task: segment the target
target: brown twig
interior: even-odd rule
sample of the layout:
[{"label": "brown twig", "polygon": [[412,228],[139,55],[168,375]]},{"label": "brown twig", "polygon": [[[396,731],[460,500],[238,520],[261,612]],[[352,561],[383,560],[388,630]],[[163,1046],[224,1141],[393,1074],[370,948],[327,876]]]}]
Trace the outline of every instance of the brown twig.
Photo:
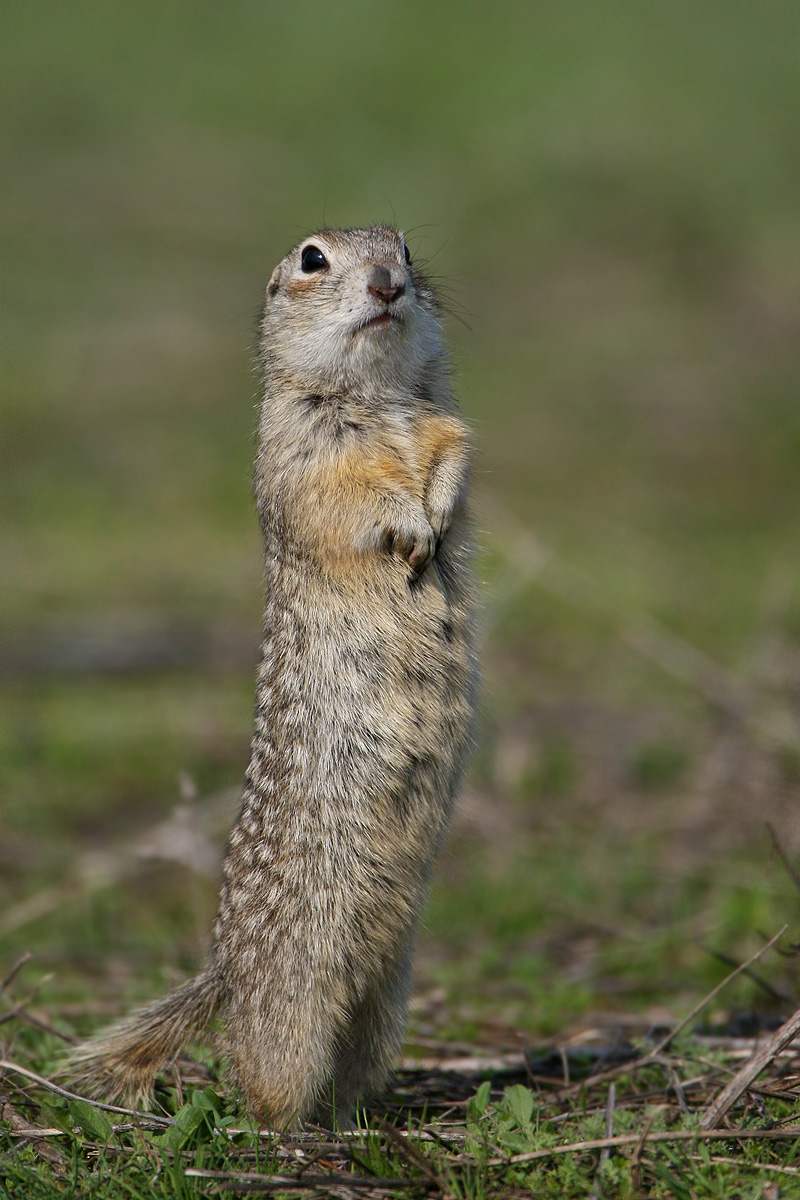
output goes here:
[{"label": "brown twig", "polygon": [[662,1053],[682,1030],[705,1008],[708,1003],[738,975],[744,972],[780,939],[788,928],[785,924],[778,932],[748,959],[739,965],[732,971],[714,988],[706,995],[704,999],[689,1012],[668,1035],[664,1037],[647,1057],[652,1058]]},{"label": "brown twig", "polygon": [[[791,1003],[794,998],[787,993],[777,988],[768,981],[764,979],[756,972],[747,968],[742,972],[769,996],[783,1004]],[[707,948],[706,953],[729,968],[738,966],[736,959],[722,951]]]},{"label": "brown twig", "polygon": [[33,956],[32,952],[27,951],[16,962],[8,973],[0,983],[0,993],[6,990],[21,969]]},{"label": "brown twig", "polygon": [[175,1124],[173,1118],[162,1117],[156,1114],[144,1112],[105,1103],[74,1093],[55,1084],[51,1081],[11,1061],[0,1059],[0,1070],[10,1071],[21,1075],[27,1078],[50,1091],[67,1099],[85,1102],[96,1108],[106,1111],[119,1113],[167,1126]]},{"label": "brown twig", "polygon": [[[609,1087],[605,1117],[605,1128],[606,1138],[613,1138],[614,1109],[616,1098],[616,1088],[613,1081]],[[611,1153],[610,1147],[604,1147],[600,1154],[591,1192],[588,1200],[599,1200],[599,1176]]]},{"label": "brown twig", "polygon": [[64,1130],[41,1129],[31,1125],[9,1102],[5,1102],[0,1110],[0,1119],[6,1122],[13,1136],[27,1139],[34,1150],[39,1156],[47,1160],[57,1169],[66,1167],[66,1160],[57,1147],[52,1146],[44,1139],[48,1136],[64,1136]]},{"label": "brown twig", "polygon": [[670,1083],[671,1088],[678,1100],[679,1105],[684,1114],[688,1115],[690,1111],[686,1098],[685,1091],[686,1085],[681,1082],[675,1069],[672,1063],[667,1063],[664,1068]]},{"label": "brown twig", "polygon": [[[740,1168],[747,1168],[757,1171],[763,1171],[791,1175],[800,1175],[800,1168],[766,1163],[749,1162],[731,1157],[712,1155],[709,1160],[713,1163],[723,1165],[730,1165]],[[707,1161],[690,1156],[693,1161]]]},{"label": "brown twig", "polygon": [[[625,1063],[594,1075],[590,1076],[579,1084],[573,1084],[571,1088],[573,1092],[580,1088],[596,1085],[620,1078],[640,1069],[658,1064],[661,1060],[662,1052],[687,1025],[702,1011],[704,1007],[738,975],[742,973],[776,943],[786,930],[785,924],[777,933],[747,960],[730,973],[714,988],[650,1051],[637,1060]],[[562,1087],[558,1093],[563,1096],[570,1090]]]},{"label": "brown twig", "polygon": [[752,1084],[757,1077],[782,1050],[800,1034],[800,1009],[798,1009],[751,1057],[722,1090],[708,1109],[701,1120],[701,1128],[708,1130],[715,1128],[744,1091]]},{"label": "brown twig", "polygon": [[631,1161],[631,1186],[634,1194],[638,1195],[640,1190],[643,1152],[656,1117],[662,1112],[665,1106],[658,1106],[648,1114],[633,1153]]},{"label": "brown twig", "polygon": [[14,1003],[11,1009],[0,1017],[0,1025],[1,1025],[11,1020],[25,1015],[25,1010],[30,1003],[34,1000],[42,987],[53,978],[53,974],[49,973],[41,978],[25,998]]},{"label": "brown twig", "polygon": [[[693,1141],[736,1140],[769,1140],[800,1139],[800,1125],[772,1129],[716,1130],[684,1130],[650,1133],[645,1140],[647,1144]],[[601,1150],[606,1147],[636,1146],[640,1141],[642,1133],[630,1133],[612,1137],[565,1144],[544,1149],[490,1160],[488,1166],[506,1166],[511,1164],[537,1161],[564,1154]]]},{"label": "brown twig", "polygon": [[379,1123],[380,1132],[390,1141],[399,1148],[402,1154],[421,1171],[426,1178],[442,1191],[443,1195],[450,1194],[439,1174],[417,1150],[411,1143],[409,1139],[402,1136],[395,1127],[388,1123],[383,1121]]},{"label": "brown twig", "polygon": [[67,1044],[72,1045],[76,1044],[80,1039],[71,1035],[66,1034],[41,1018],[23,1009],[14,1014],[15,1018],[24,1021],[42,1031],[58,1038]]}]

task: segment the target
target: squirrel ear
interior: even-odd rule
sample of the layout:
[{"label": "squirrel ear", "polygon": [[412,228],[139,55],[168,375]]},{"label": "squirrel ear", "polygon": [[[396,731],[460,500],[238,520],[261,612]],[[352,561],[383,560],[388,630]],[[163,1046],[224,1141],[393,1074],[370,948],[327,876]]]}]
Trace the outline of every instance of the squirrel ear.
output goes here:
[{"label": "squirrel ear", "polygon": [[266,289],[268,297],[273,297],[277,292],[279,288],[281,276],[281,266],[279,265],[274,269]]}]

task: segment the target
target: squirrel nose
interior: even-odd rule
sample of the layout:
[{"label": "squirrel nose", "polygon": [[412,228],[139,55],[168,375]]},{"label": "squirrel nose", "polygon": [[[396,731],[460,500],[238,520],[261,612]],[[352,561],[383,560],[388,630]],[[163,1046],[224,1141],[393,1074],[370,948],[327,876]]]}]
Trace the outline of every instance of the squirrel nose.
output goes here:
[{"label": "squirrel nose", "polygon": [[405,283],[393,284],[389,270],[385,267],[374,265],[371,270],[367,280],[367,291],[382,303],[387,305],[401,296],[405,290]]}]

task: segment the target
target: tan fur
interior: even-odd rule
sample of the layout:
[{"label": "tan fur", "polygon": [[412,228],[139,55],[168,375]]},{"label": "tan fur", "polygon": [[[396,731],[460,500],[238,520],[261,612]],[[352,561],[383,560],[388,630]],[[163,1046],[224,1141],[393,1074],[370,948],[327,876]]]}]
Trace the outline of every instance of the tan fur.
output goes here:
[{"label": "tan fur", "polygon": [[[277,267],[270,280],[262,325],[264,387],[254,487],[265,541],[266,581],[265,633],[258,676],[255,726],[241,812],[230,836],[210,962],[197,978],[84,1046],[71,1057],[72,1077],[97,1094],[146,1096],[157,1070],[216,1013],[223,1022],[232,1072],[253,1113],[279,1127],[307,1119],[342,1119],[383,1088],[402,1041],[414,935],[431,866],[446,827],[470,738],[475,677],[466,495],[469,437],[450,393],[434,297],[423,277],[406,261],[403,235],[385,226],[364,230],[326,230],[306,239]],[[303,270],[302,252],[312,245],[325,255],[323,270]]]}]

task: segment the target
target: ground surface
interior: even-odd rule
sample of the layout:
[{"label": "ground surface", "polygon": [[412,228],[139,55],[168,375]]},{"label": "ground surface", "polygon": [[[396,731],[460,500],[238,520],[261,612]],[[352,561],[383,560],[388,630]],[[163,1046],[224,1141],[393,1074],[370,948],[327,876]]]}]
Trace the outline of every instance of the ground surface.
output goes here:
[{"label": "ground surface", "polygon": [[[279,13],[262,4],[94,6],[8,5],[0,18],[0,258],[3,262],[0,655],[5,703],[0,714],[0,977],[33,953],[2,997],[0,1041],[6,1059],[51,1079],[60,1036],[78,1036],[197,967],[214,907],[217,865],[246,763],[260,610],[260,549],[249,493],[256,385],[250,352],[261,291],[273,265],[306,228],[396,219],[445,292],[460,398],[476,433],[476,508],[482,547],[485,688],[474,770],[431,896],[420,944],[409,1056],[446,1060],[624,1043],[672,1028],[732,969],[788,924],[778,950],[732,981],[690,1024],[697,1039],[762,1036],[797,1007],[798,892],[789,872],[800,856],[800,628],[797,358],[800,310],[798,9],[792,5],[703,4],[453,7],[296,4]],[[755,1172],[752,1156],[791,1168],[792,1141],[732,1143],[708,1150],[655,1144],[634,1163],[619,1146],[596,1183],[599,1151],[546,1159],[525,1179],[484,1161],[507,1153],[498,1122],[538,1150],[605,1131],[609,1083],[542,1083],[530,1115],[520,1087],[533,1086],[518,1057],[515,1075],[497,1076],[486,1113],[469,1118],[493,1149],[464,1148],[466,1108],[482,1070],[434,1076],[430,1118],[459,1103],[457,1152],[428,1141],[440,1192],[534,1186],[558,1195],[645,1188],[686,1195],[762,1195],[770,1180],[792,1196],[793,1176]],[[2,1188],[68,1191],[64,1170],[80,1194],[145,1194],[169,1147],[123,1130],[97,1158],[107,1127],[65,1110],[11,1073],[0,1088],[16,1114],[84,1132],[30,1142],[6,1112]],[[650,1130],[693,1127],[661,1065],[616,1081],[614,1132],[647,1128],[650,1092],[666,1105]],[[693,1111],[753,1045],[680,1042],[673,1070]],[[186,1164],[251,1165],[251,1144],[230,1158],[213,1119],[191,1131],[163,1194],[211,1194],[217,1184],[181,1174]],[[791,1080],[779,1097],[745,1093],[727,1119],[757,1130],[795,1117]],[[369,1150],[408,1180],[423,1169],[378,1131]],[[222,1085],[188,1074],[184,1099],[213,1085],[220,1119],[236,1112]],[[428,1088],[433,1061],[404,1086]],[[769,1069],[791,1079],[791,1052]],[[407,1104],[398,1124],[424,1118]]]}]

